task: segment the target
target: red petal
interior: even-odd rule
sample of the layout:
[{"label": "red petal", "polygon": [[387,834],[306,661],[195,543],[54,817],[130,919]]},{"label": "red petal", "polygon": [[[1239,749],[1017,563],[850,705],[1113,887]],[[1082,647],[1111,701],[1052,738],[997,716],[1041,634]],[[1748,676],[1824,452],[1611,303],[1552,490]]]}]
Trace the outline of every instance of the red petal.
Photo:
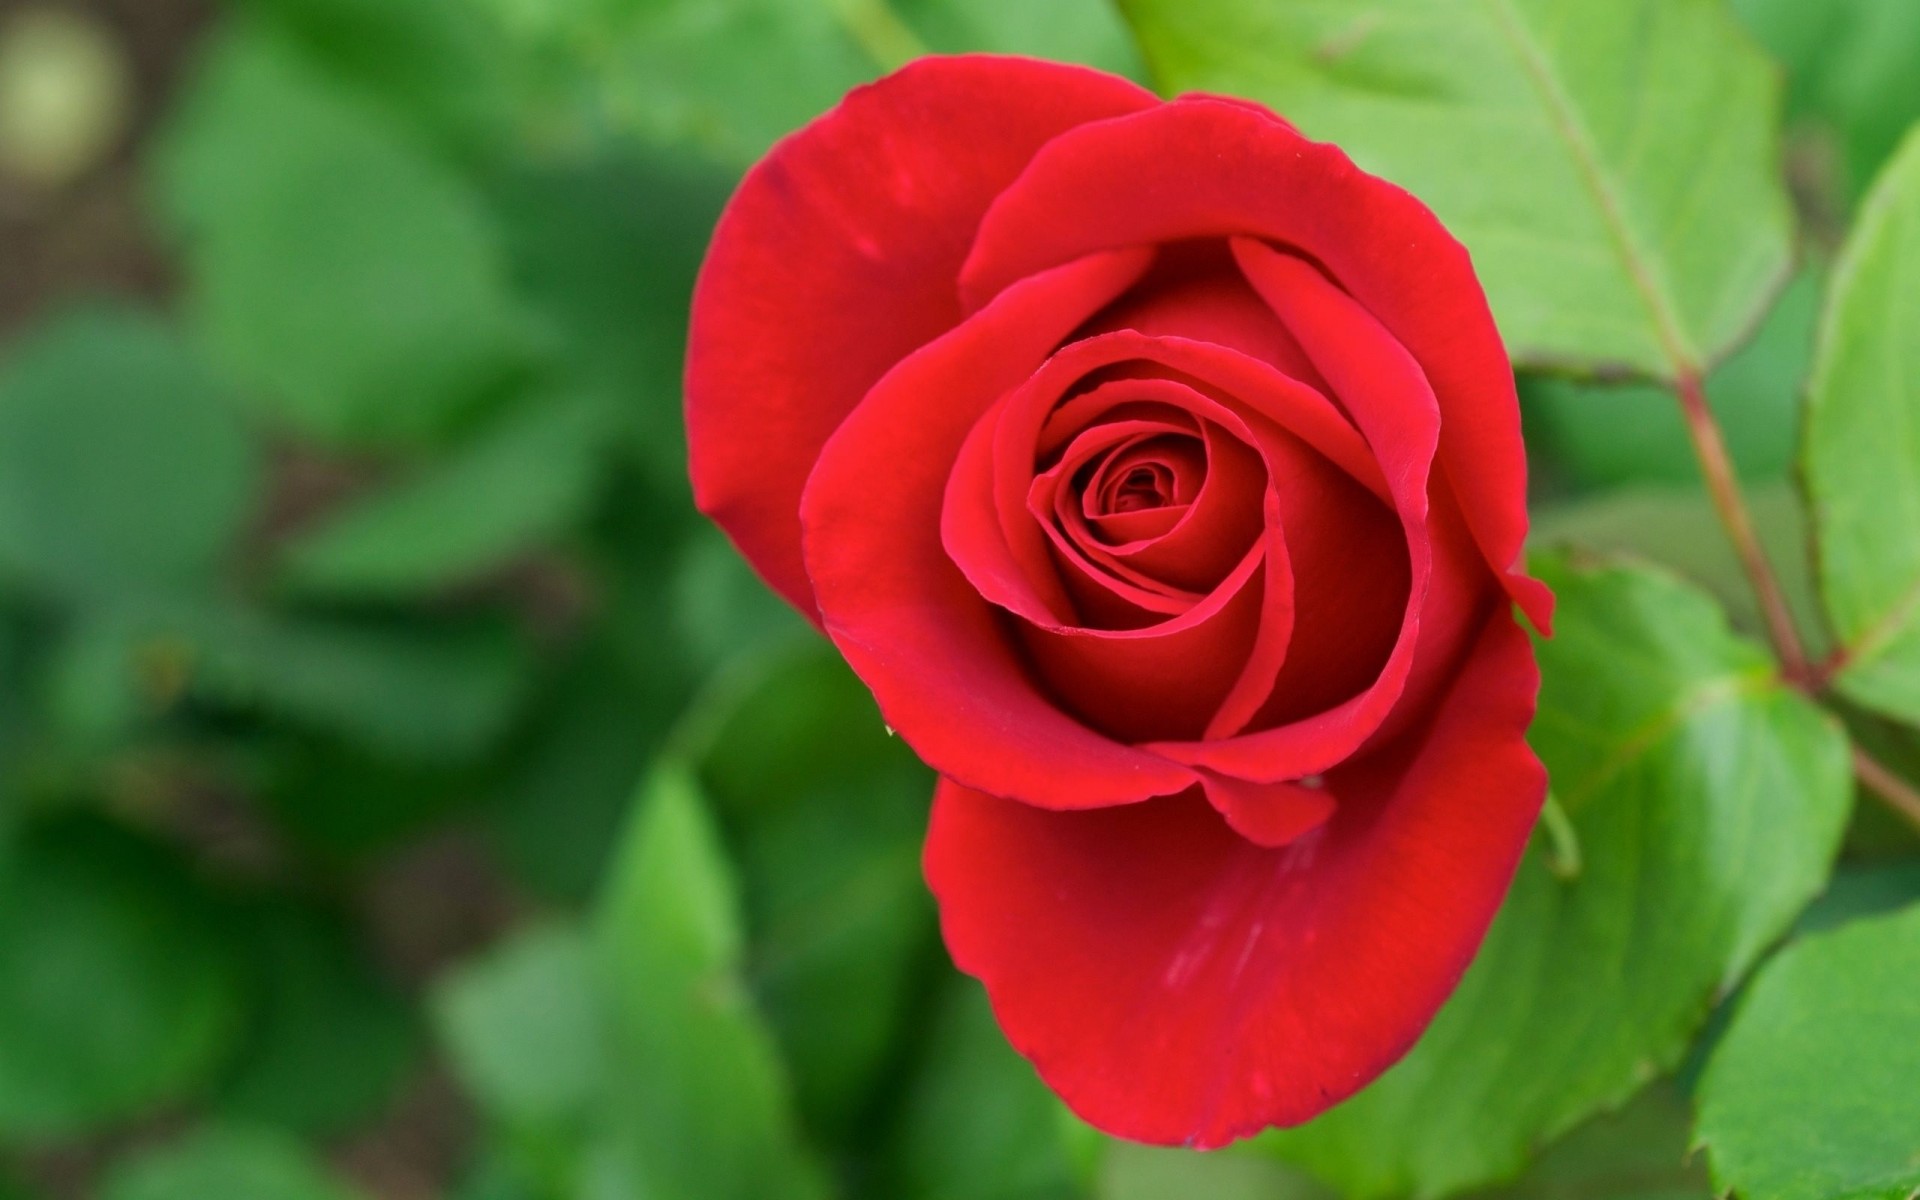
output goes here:
[{"label": "red petal", "polygon": [[[1100,482],[1119,472],[1128,460],[1125,448],[1105,460],[1082,496],[1072,495],[1072,477],[1094,454],[1128,434],[1148,434],[1170,426],[1139,420],[1109,420],[1084,430],[1055,465],[1034,478],[1027,497],[1026,512],[1072,542],[1073,548],[1094,562],[1118,572],[1135,573],[1189,592],[1209,591],[1236,565],[1260,532],[1266,476],[1259,450],[1212,421],[1200,423],[1197,436],[1206,449],[1207,469],[1196,496],[1175,507],[1093,515],[1086,511]],[[1104,385],[1090,396],[1112,388],[1122,397],[1153,397],[1197,411],[1219,407],[1180,382],[1142,378]]]},{"label": "red petal", "polygon": [[[1365,561],[1342,551],[1341,540],[1314,539],[1303,544],[1325,551],[1311,581],[1306,566],[1296,561],[1297,588],[1324,602],[1312,606],[1323,627],[1315,636],[1297,626],[1294,637],[1320,653],[1298,680],[1297,694],[1276,690],[1272,713],[1298,718],[1287,724],[1226,738],[1242,709],[1224,711],[1210,741],[1153,747],[1171,757],[1245,780],[1277,782],[1326,771],[1343,762],[1381,727],[1402,697],[1422,641],[1422,624],[1433,576],[1434,550],[1429,522],[1429,473],[1438,435],[1439,412],[1418,365],[1364,308],[1304,260],[1257,243],[1236,243],[1235,252],[1250,281],[1299,339],[1366,438],[1386,478],[1404,533],[1405,560]],[[1401,607],[1396,636],[1379,626],[1382,599]],[[1370,531],[1356,526],[1350,548],[1361,551],[1380,545]],[[1331,708],[1313,709],[1340,694],[1338,685],[1365,687]],[[1345,608],[1370,618],[1357,627],[1342,618]],[[1382,663],[1378,653],[1382,642],[1392,647]]]},{"label": "red petal", "polygon": [[1295,246],[1316,260],[1408,349],[1427,375],[1444,411],[1440,454],[1479,546],[1531,619],[1543,627],[1551,615],[1551,593],[1516,570],[1526,534],[1525,461],[1510,365],[1467,252],[1413,195],[1357,169],[1338,147],[1306,140],[1280,119],[1249,104],[1192,95],[1141,113],[1087,125],[1052,142],[989,210],[963,272],[963,294],[972,306],[1031,271],[1099,249],[1207,237],[1251,236]]},{"label": "red petal", "polygon": [[1210,595],[1181,615],[1144,629],[1053,631],[1022,622],[1017,627],[1050,691],[1095,727],[1127,742],[1200,736],[1248,658],[1264,625],[1287,617],[1292,597],[1283,593],[1267,604],[1275,573],[1263,570],[1270,552],[1256,547]]},{"label": "red petal", "polygon": [[1467,664],[1427,730],[1331,780],[1338,808],[1329,823],[1277,850],[1241,838],[1196,794],[1088,813],[1048,812],[942,783],[924,857],[949,948],[960,967],[983,980],[1006,1036],[1077,1113],[1109,1133],[1148,1142],[1214,1147],[1272,1125],[1303,1122],[1366,1084],[1410,1048],[1469,963],[1512,877],[1545,791],[1545,774],[1524,742],[1538,684],[1528,640],[1503,605],[1489,619]]},{"label": "red petal", "polygon": [[1274,366],[1287,375],[1318,388],[1322,382],[1294,337],[1250,288],[1223,245],[1217,242],[1188,242],[1161,247],[1153,271],[1123,299],[1091,321],[1081,337],[1125,329],[1152,336],[1175,337],[1229,347]]},{"label": "red petal", "polygon": [[906,359],[877,384],[824,448],[801,505],[807,563],[826,629],[855,671],[872,690],[887,720],[929,764],[954,780],[1047,806],[1076,807],[1122,803],[1181,790],[1195,782],[1192,772],[1157,756],[1121,745],[1073,720],[1035,686],[997,614],[948,557],[941,543],[941,511],[947,478],[966,433],[991,403],[1030,374],[1059,339],[1136,279],[1147,263],[1146,253],[1098,255],[1022,281],[960,327]]},{"label": "red petal", "polygon": [[810,617],[818,614],[803,566],[798,513],[802,490],[823,444],[871,386],[903,357],[949,329],[962,317],[955,280],[982,213],[1047,140],[1084,122],[1142,109],[1157,103],[1150,94],[1124,80],[1082,68],[1023,59],[968,56],[923,59],[847,96],[839,106],[781,143],[749,173],[719,222],[695,293],[686,377],[686,415],[695,495],[701,508],[723,526],[768,582]]},{"label": "red petal", "polygon": [[1247,840],[1263,848],[1278,848],[1289,844],[1324,824],[1336,811],[1335,799],[1323,784],[1285,783],[1265,784],[1251,783],[1214,774],[1203,774],[1204,795],[1234,831]]}]

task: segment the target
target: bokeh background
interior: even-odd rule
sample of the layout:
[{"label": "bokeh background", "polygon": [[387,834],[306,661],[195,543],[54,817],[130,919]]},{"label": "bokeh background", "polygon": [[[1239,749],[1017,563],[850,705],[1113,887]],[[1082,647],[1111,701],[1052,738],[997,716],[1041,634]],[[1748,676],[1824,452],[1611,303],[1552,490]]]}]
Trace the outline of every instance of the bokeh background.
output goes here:
[{"label": "bokeh background", "polygon": [[[945,963],[917,860],[930,781],[823,643],[778,604],[690,507],[677,385],[689,291],[711,225],[741,169],[850,86],[926,49],[1016,50],[1142,74],[1120,20],[1098,0],[8,0],[0,13],[0,1192],[3,1200],[704,1200],[740,1196],[1154,1200],[1304,1195],[1308,1186],[1267,1160],[1118,1147],[1071,1119],[1000,1040],[977,988]],[[1863,186],[1920,106],[1920,5],[1908,0],[1742,0],[1741,9],[1790,78],[1790,178],[1802,208],[1806,265],[1763,330],[1709,382],[1770,539],[1805,601],[1804,539],[1785,476],[1824,268]],[[1541,535],[1633,549],[1682,567],[1752,617],[1665,394],[1524,379]],[[1705,1194],[1696,1168],[1673,1168],[1659,1092],[1603,1138],[1665,1147],[1658,1189]],[[1853,853],[1913,848],[1865,811]]]}]

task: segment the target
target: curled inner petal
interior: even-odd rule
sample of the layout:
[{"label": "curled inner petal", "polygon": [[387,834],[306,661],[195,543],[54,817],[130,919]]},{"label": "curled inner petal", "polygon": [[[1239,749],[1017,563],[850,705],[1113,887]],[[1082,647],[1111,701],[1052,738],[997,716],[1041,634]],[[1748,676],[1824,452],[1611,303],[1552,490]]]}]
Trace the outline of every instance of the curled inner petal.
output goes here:
[{"label": "curled inner petal", "polygon": [[1082,511],[1088,519],[1190,505],[1207,473],[1205,444],[1193,436],[1163,435],[1139,436],[1113,450],[1086,472],[1088,477],[1077,482],[1083,498]]}]

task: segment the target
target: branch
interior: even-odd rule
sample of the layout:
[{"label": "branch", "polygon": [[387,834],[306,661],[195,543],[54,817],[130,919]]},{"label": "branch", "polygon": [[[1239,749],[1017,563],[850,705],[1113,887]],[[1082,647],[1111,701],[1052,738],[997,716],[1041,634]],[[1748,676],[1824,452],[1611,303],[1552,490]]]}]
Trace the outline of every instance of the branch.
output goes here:
[{"label": "branch", "polygon": [[1779,581],[1758,537],[1723,436],[1707,400],[1699,373],[1684,370],[1675,381],[1675,389],[1710,497],[1756,595],[1767,631],[1789,681],[1802,688],[1808,685],[1814,675]]},{"label": "branch", "polygon": [[1886,766],[1871,757],[1856,745],[1852,750],[1854,771],[1860,782],[1916,828],[1920,830],[1920,791]]}]

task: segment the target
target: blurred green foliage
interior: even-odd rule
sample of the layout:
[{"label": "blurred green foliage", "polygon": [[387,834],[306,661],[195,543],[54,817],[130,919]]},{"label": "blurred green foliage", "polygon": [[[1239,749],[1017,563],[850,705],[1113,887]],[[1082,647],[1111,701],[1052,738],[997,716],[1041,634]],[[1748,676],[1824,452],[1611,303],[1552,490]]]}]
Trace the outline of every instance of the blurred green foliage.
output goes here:
[{"label": "blurred green foliage", "polygon": [[[1117,1147],[1073,1119],[1001,1039],[980,989],[947,966],[917,858],[932,778],[885,728],[861,686],[694,513],[685,483],[678,382],[690,291],[708,233],[744,164],[855,84],[922,50],[1015,50],[1144,73],[1126,26],[1102,0],[232,0],[217,12],[136,156],[143,210],[178,274],[164,297],[60,295],[0,348],[0,1196],[100,1195],[105,1200],[322,1200],[442,1194],[461,1200],[720,1200],[781,1196],[892,1200],[1164,1200],[1323,1196],[1319,1186],[1268,1159]],[[1526,411],[1545,538],[1640,552],[1709,584],[1753,628],[1668,398],[1648,389],[1527,377]],[[1795,135],[1831,152],[1794,160],[1809,204],[1844,216],[1916,110],[1911,3],[1739,1],[1765,46],[1788,67]],[[1772,492],[1783,547],[1801,542],[1787,473],[1827,264],[1817,243],[1779,306],[1709,382],[1743,471]],[[1669,1169],[1686,1123],[1681,1100],[1662,1092],[1576,1134],[1515,1189],[1529,1196],[1705,1195],[1698,1170]],[[381,1135],[422,1149],[430,1192],[355,1148]],[[1913,733],[1861,717],[1888,756],[1920,763]],[[1661,1170],[1621,1176],[1607,1165],[1653,1144]],[[1849,844],[1911,854],[1900,832],[1870,828]],[[1894,874],[1881,907],[1920,893],[1910,875]]]}]

